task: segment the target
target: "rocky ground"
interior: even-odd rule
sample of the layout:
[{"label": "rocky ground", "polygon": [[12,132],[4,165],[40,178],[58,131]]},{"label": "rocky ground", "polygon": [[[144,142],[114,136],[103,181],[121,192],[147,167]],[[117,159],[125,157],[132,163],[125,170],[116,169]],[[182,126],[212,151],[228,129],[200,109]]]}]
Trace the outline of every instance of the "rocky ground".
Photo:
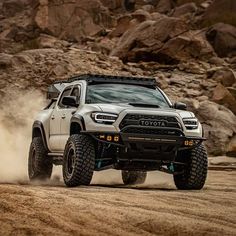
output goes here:
[{"label": "rocky ground", "polygon": [[164,174],[151,173],[144,185],[130,187],[121,185],[119,172],[108,172],[102,175],[97,175],[93,181],[93,186],[73,189],[64,188],[61,182],[51,182],[44,185],[31,186],[26,183],[21,183],[21,185],[9,184],[0,184],[0,235],[57,235],[213,235],[236,235],[236,206],[235,202],[236,194],[236,176],[234,172],[228,171],[209,171],[208,180],[204,190],[200,191],[177,191],[174,186],[171,176]]}]

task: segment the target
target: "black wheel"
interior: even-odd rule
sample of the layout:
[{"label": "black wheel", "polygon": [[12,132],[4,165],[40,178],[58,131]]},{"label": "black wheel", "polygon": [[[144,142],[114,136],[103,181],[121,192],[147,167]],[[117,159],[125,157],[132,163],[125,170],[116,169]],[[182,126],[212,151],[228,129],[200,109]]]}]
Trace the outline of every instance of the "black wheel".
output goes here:
[{"label": "black wheel", "polygon": [[95,165],[95,150],[94,146],[93,141],[89,136],[76,134],[69,137],[67,142],[64,153],[63,162],[63,176],[65,184],[69,187],[73,187],[81,185],[89,185],[92,179],[94,169]]},{"label": "black wheel", "polygon": [[148,172],[142,171],[128,171],[122,170],[122,178],[123,182],[125,185],[140,184],[144,183],[146,179],[147,173]]},{"label": "black wheel", "polygon": [[29,179],[33,181],[34,180],[45,180],[50,178],[52,173],[53,164],[51,159],[47,156],[47,151],[44,146],[43,141],[41,137],[34,137],[32,141],[30,148],[28,162],[28,171]]},{"label": "black wheel", "polygon": [[207,153],[203,143],[195,148],[190,150],[179,152],[176,161],[185,163],[186,164],[182,166],[178,165],[175,166],[175,171],[179,171],[184,173],[174,175],[174,181],[177,188],[183,190],[198,190],[202,189],[205,183],[207,175],[208,163]]}]

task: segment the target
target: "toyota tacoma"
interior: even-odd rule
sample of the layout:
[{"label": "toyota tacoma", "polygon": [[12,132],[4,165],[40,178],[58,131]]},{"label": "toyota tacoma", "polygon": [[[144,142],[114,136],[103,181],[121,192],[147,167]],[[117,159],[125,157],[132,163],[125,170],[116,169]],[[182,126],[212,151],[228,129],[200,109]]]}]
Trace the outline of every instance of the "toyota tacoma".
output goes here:
[{"label": "toyota tacoma", "polygon": [[87,74],[76,76],[64,81],[57,81],[49,87],[47,95],[50,102],[47,107],[38,114],[33,125],[32,136],[32,142],[30,147],[28,163],[28,171],[30,180],[44,180],[51,177],[53,165],[62,165],[64,182],[67,186],[72,187],[90,184],[94,172],[109,169],[121,170],[123,182],[128,185],[144,183],[148,171],[163,171],[173,175],[175,184],[178,189],[203,189],[207,174],[207,153],[203,143],[204,139],[202,126],[193,113],[186,110],[186,105],[180,102],[172,103],[164,92],[158,87],[155,79],[149,78],[129,77]]}]

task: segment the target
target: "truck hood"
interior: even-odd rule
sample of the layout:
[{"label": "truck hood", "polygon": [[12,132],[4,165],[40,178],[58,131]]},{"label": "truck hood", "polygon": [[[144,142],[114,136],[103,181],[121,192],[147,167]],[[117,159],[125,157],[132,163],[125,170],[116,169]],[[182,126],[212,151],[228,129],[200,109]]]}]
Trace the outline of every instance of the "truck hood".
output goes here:
[{"label": "truck hood", "polygon": [[96,104],[101,110],[103,112],[110,113],[119,114],[124,111],[127,111],[127,113],[133,113],[131,112],[138,113],[143,113],[141,114],[157,112],[158,113],[164,113],[167,115],[174,115],[173,113],[180,116],[182,118],[186,118],[195,117],[194,113],[187,111],[179,110],[172,108],[156,108],[150,107],[146,108],[142,107],[134,106],[127,104]]}]

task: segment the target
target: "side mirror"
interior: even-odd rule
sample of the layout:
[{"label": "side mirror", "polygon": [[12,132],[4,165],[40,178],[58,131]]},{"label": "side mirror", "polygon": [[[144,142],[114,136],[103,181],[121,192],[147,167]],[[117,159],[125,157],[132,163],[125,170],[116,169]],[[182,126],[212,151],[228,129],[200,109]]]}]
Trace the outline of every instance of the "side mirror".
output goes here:
[{"label": "side mirror", "polygon": [[187,109],[187,105],[184,103],[180,102],[176,102],[175,104],[174,102],[173,108],[180,110],[186,110]]},{"label": "side mirror", "polygon": [[63,96],[62,103],[63,105],[73,107],[78,107],[77,99],[76,96],[65,96],[64,98]]}]

